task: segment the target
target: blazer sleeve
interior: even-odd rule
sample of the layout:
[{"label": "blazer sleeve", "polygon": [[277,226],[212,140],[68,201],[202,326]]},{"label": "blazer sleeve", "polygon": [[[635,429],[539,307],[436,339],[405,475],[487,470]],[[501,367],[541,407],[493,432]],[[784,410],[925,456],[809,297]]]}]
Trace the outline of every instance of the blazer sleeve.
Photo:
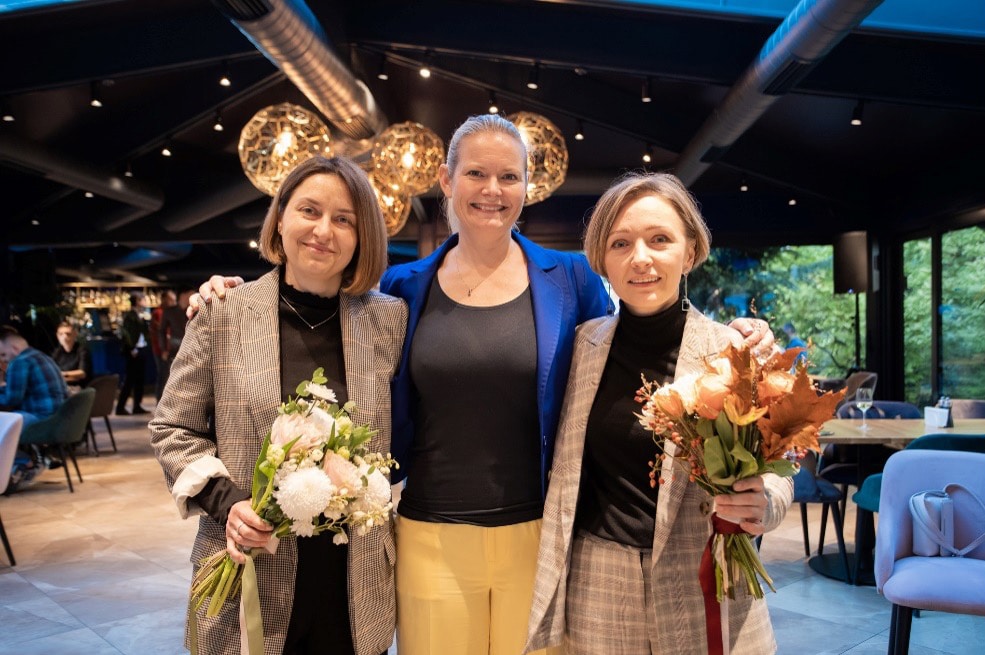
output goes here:
[{"label": "blazer sleeve", "polygon": [[213,477],[230,477],[228,470],[219,458],[214,430],[214,391],[211,373],[215,358],[213,340],[215,312],[227,309],[215,307],[211,304],[202,308],[196,318],[189,322],[182,348],[173,363],[167,388],[149,425],[152,446],[164,472],[165,478],[182,518],[205,512],[193,501]]}]

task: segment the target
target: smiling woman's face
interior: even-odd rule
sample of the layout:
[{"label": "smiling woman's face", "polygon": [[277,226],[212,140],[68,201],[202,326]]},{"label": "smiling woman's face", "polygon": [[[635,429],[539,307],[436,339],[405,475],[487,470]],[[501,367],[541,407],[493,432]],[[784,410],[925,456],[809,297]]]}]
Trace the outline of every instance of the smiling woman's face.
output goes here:
[{"label": "smiling woman's face", "polygon": [[649,195],[637,199],[625,206],[616,219],[605,242],[605,272],[614,290],[629,310],[636,315],[653,315],[678,301],[681,276],[692,269],[695,256],[695,247],[687,236],[684,224],[671,204],[659,196]]},{"label": "smiling woman's face", "polygon": [[294,288],[327,297],[337,294],[342,282],[343,273],[352,260],[358,244],[356,225],[357,219],[350,190],[338,175],[318,173],[309,177],[299,184],[286,204],[283,214],[278,223],[278,231],[282,239],[286,262],[285,281]]}]

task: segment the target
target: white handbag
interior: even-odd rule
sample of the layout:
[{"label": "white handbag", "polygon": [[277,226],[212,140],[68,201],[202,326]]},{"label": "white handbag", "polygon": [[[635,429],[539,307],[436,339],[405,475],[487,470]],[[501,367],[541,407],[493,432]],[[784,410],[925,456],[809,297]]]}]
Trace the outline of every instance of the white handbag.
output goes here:
[{"label": "white handbag", "polygon": [[954,501],[948,493],[948,489],[961,489],[969,494],[985,511],[985,504],[969,490],[958,484],[948,484],[941,490],[929,490],[913,494],[910,499],[910,507],[914,525],[913,534],[913,554],[921,556],[948,556],[962,557],[973,550],[985,541],[985,531],[970,543],[959,549],[954,546]]}]

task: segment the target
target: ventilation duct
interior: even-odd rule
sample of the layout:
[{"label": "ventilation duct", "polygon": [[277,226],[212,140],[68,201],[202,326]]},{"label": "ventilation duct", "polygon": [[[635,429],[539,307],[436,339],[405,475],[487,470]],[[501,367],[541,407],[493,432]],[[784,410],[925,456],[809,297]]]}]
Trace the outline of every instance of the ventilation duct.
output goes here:
[{"label": "ventilation duct", "polygon": [[802,80],[818,63],[880,4],[883,0],[801,0],[767,41],[757,57],[683,150],[674,171],[689,186],[740,137],[775,101]]},{"label": "ventilation duct", "polygon": [[322,114],[331,121],[340,132],[355,140],[371,138],[387,127],[387,122],[367,87],[355,77],[333,51],[319,23],[305,3],[300,0],[212,0],[213,4],[273,63],[284,72]]}]

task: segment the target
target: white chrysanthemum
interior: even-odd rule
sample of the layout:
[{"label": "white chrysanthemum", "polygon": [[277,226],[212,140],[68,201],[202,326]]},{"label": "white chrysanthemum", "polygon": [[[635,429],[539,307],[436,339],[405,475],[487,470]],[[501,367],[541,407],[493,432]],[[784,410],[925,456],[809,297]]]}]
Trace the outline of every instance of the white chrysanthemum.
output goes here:
[{"label": "white chrysanthemum", "polygon": [[360,508],[368,512],[378,511],[390,501],[391,497],[391,488],[389,482],[379,469],[374,470],[372,473],[368,473],[370,466],[364,464],[359,470],[360,475],[367,477],[367,486],[362,490]]},{"label": "white chrysanthemum", "polygon": [[290,453],[304,452],[322,444],[326,440],[331,429],[331,423],[325,431],[325,422],[321,416],[314,417],[296,413],[280,415],[276,418],[271,429],[271,446],[283,446],[297,438],[298,440],[291,449]]},{"label": "white chrysanthemum", "polygon": [[312,518],[320,514],[328,503],[335,491],[332,481],[318,468],[304,468],[284,477],[274,495],[277,502],[284,514],[295,522],[311,522]]},{"label": "white chrysanthemum", "polygon": [[307,390],[311,395],[330,403],[337,403],[337,398],[334,391],[321,384],[309,383],[307,386]]},{"label": "white chrysanthemum", "polygon": [[290,530],[296,535],[300,537],[310,537],[315,535],[315,526],[313,521],[310,520],[306,521],[298,521],[293,523]]},{"label": "white chrysanthemum", "polygon": [[338,490],[347,489],[348,495],[352,495],[361,488],[361,483],[359,470],[352,463],[335,453],[329,450],[325,455],[323,466],[324,471]]}]

